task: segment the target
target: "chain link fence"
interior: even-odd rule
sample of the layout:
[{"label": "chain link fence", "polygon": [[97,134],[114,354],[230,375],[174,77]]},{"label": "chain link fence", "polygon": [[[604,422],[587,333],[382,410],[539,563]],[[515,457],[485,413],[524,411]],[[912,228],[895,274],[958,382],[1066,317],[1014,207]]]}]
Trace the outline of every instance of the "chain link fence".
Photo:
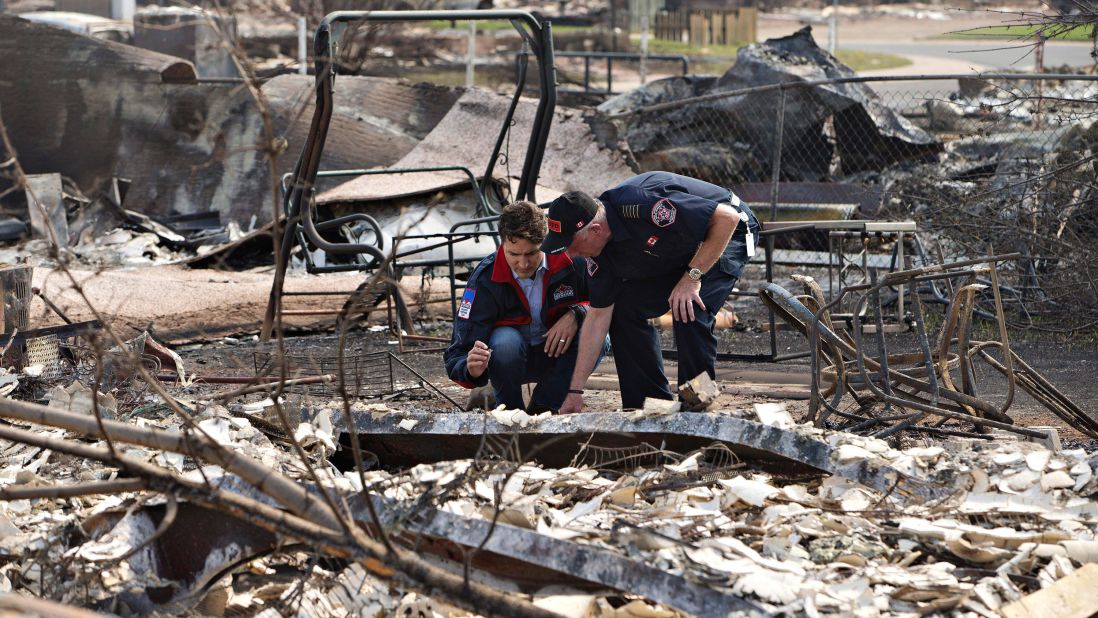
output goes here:
[{"label": "chain link fence", "polygon": [[762,219],[826,219],[845,217],[916,221],[919,243],[908,250],[917,262],[962,259],[997,253],[1018,252],[1022,258],[1004,265],[1005,302],[1012,325],[1061,332],[1077,331],[1098,325],[1098,254],[1098,195],[1095,160],[1098,145],[1098,76],[986,74],[892,78],[851,78],[776,84],[691,97],[689,81],[668,84],[655,98],[664,102],[642,107],[629,100],[610,101],[603,109],[614,119],[642,170],[664,169],[738,189],[745,187]]}]

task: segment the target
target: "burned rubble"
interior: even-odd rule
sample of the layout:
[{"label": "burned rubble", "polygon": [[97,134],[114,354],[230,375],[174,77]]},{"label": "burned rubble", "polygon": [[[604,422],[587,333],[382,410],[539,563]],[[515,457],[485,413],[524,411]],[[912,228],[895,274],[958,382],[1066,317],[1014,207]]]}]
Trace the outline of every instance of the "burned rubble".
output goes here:
[{"label": "burned rubble", "polygon": [[791,181],[819,181],[846,174],[881,170],[902,161],[933,160],[942,147],[940,142],[888,107],[865,83],[832,83],[812,88],[777,88],[773,85],[855,77],[854,72],[816,45],[809,26],[794,34],[741,48],[731,69],[716,79],[694,77],[668,78],[611,99],[599,106],[600,111],[615,119],[638,162],[647,169],[689,169],[703,177],[756,183],[769,177],[774,162],[775,131],[781,131],[781,178]]},{"label": "burned rubble", "polygon": [[[414,414],[385,403],[352,403],[350,412],[361,438],[403,439],[405,454],[475,432],[489,436],[487,450],[441,453],[437,463],[342,472],[324,459],[346,445],[343,403],[311,404],[291,437],[262,419],[263,405],[207,404],[195,418],[192,437],[168,405],[146,406],[139,423],[94,419],[89,398],[62,408],[0,402],[7,419],[35,420],[55,429],[3,431],[14,443],[5,452],[5,517],[16,532],[2,543],[9,560],[3,574],[13,587],[46,586],[52,599],[114,611],[197,606],[204,612],[259,612],[300,594],[299,607],[325,613],[369,605],[390,610],[411,601],[357,565],[318,564],[298,584],[262,575],[306,567],[292,547],[267,556],[283,540],[242,521],[214,515],[189,479],[270,504],[285,498],[241,484],[243,457],[272,474],[347,498],[350,518],[374,527],[361,496],[368,496],[388,533],[442,565],[479,546],[473,579],[532,596],[536,605],[569,615],[639,615],[658,610],[636,599],[615,610],[608,604],[607,588],[690,614],[760,615],[790,612],[884,615],[951,610],[994,616],[1027,594],[1070,574],[1094,559],[1094,458],[1081,450],[1051,450],[1039,443],[950,439],[938,445],[898,449],[881,440],[801,425],[779,404],[759,404],[698,414],[645,412],[534,418],[499,410],[488,415]],[[192,497],[142,500],[127,508],[147,481],[116,475],[111,466],[80,464],[93,450],[107,458],[109,445],[176,475]],[[549,443],[572,448],[558,464],[510,463],[516,453],[539,459],[537,442],[555,434]],[[48,463],[51,483],[86,484],[87,498],[51,498],[43,474]],[[603,428],[637,436],[633,445],[604,446],[590,439]],[[766,463],[758,454],[780,444],[798,465]],[[66,437],[74,432],[94,438],[86,448]],[[205,529],[200,542],[184,541],[194,525]],[[239,453],[230,460],[215,454],[217,444]],[[671,436],[693,437],[700,447],[668,441]],[[198,412],[200,401],[168,400]],[[238,564],[250,565],[227,579],[220,574]],[[394,447],[362,443],[381,455]],[[304,450],[304,461],[292,453],[295,442]]]},{"label": "burned rubble", "polygon": [[1096,318],[1091,269],[1096,198],[1091,180],[1094,174],[1095,126],[1093,111],[1093,82],[1045,86],[1059,102],[1055,112],[1045,114],[1039,127],[1031,112],[1041,106],[1032,86],[1006,78],[994,80],[975,92],[958,91],[958,113],[963,122],[998,128],[995,133],[951,140],[936,163],[886,171],[878,177],[884,192],[879,217],[909,217],[934,236],[942,254],[953,257],[974,257],[986,253],[988,247],[1019,252],[1025,257],[1004,267],[1008,317],[1013,325],[1036,326],[1041,319],[1056,319],[1065,330],[1090,323]]}]

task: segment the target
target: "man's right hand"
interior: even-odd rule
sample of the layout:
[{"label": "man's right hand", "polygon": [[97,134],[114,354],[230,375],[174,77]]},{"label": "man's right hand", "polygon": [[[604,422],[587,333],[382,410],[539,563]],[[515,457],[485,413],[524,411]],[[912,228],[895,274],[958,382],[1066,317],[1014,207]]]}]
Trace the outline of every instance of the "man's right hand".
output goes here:
[{"label": "man's right hand", "polygon": [[569,393],[566,397],[559,411],[560,414],[576,413],[583,412],[584,404],[582,395],[574,393]]},{"label": "man's right hand", "polygon": [[491,355],[491,351],[486,344],[481,341],[477,340],[467,354],[466,358],[467,364],[467,371],[470,377],[477,378],[481,376],[487,369]]}]

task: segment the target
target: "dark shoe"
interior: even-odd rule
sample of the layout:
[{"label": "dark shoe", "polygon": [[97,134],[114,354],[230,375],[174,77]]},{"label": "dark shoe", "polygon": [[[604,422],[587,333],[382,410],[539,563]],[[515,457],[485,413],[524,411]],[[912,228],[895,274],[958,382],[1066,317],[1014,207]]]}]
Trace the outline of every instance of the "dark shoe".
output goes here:
[{"label": "dark shoe", "polygon": [[481,387],[477,387],[471,390],[465,409],[467,411],[479,409],[486,411],[494,409],[496,405],[494,390],[490,384]]},{"label": "dark shoe", "polygon": [[526,412],[531,415],[535,415],[540,414],[544,412],[557,413],[557,410],[552,408],[535,402],[531,402],[526,408]]}]

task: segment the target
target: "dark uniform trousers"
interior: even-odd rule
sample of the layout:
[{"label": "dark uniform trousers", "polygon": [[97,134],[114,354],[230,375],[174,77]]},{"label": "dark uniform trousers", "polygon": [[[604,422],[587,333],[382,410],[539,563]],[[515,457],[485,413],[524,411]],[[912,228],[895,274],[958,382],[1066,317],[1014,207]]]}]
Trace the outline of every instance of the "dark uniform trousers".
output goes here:
[{"label": "dark uniform trousers", "polygon": [[[623,408],[641,408],[645,398],[672,399],[672,393],[663,369],[660,338],[657,328],[648,323],[648,319],[658,317],[668,312],[668,299],[672,290],[682,277],[682,273],[672,273],[665,276],[624,282],[620,295],[616,298],[609,333],[622,394]],[[717,341],[714,331],[715,318],[733,289],[747,259],[745,236],[738,228],[737,234],[730,240],[717,264],[702,277],[700,295],[705,305],[704,310],[694,305],[695,320],[690,322],[675,321],[673,327],[678,359],[678,384],[682,384],[704,372],[714,378]],[[751,230],[758,239],[758,222],[752,217],[750,223]]]}]

